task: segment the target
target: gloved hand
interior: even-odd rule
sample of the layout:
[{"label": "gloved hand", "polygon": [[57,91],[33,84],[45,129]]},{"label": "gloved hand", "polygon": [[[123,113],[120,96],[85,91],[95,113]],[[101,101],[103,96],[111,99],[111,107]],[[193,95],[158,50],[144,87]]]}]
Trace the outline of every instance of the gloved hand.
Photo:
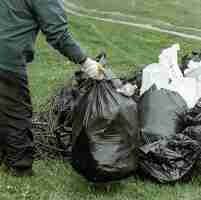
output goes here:
[{"label": "gloved hand", "polygon": [[104,69],[102,65],[94,60],[90,58],[87,58],[85,62],[82,65],[81,70],[86,73],[89,77],[97,80],[102,80],[104,77]]}]

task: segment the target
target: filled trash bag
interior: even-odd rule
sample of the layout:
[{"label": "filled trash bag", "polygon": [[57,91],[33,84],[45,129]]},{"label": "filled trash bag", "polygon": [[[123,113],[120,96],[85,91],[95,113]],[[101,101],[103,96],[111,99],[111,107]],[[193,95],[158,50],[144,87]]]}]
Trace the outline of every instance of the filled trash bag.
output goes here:
[{"label": "filled trash bag", "polygon": [[[199,99],[199,100],[195,106],[194,108],[190,109],[186,112],[184,114],[183,120],[186,127],[182,134],[186,135],[194,140],[196,140],[199,144],[201,147],[201,99]],[[197,175],[201,173],[201,153],[198,158],[195,167],[194,174]]]},{"label": "filled trash bag", "polygon": [[158,90],[156,86],[154,85],[140,97],[140,101],[138,105],[139,110],[140,130],[141,138],[144,144],[148,144],[168,137],[174,135],[179,132],[183,131],[183,120],[182,122],[183,113],[188,109],[185,101],[180,95],[175,92],[164,89]]},{"label": "filled trash bag", "polygon": [[156,86],[152,86],[152,88],[145,92],[141,98],[139,104],[140,126],[140,130],[143,146],[139,148],[140,160],[140,165],[144,172],[154,178],[158,181],[163,183],[176,181],[184,177],[191,171],[199,158],[201,151],[201,146],[195,134],[195,130],[191,131],[182,131],[193,121],[192,117],[198,113],[198,108],[190,109],[189,110],[183,98],[175,92],[164,89],[157,90]]},{"label": "filled trash bag", "polygon": [[201,99],[199,99],[199,100],[195,106],[191,109],[188,109],[183,115],[183,119],[182,119],[184,124],[186,128],[189,127],[197,126],[201,126]]},{"label": "filled trash bag", "polygon": [[[182,66],[184,70],[184,76],[188,78],[194,79],[195,83],[196,95],[196,99],[195,97],[196,103],[201,97],[201,52],[192,52],[192,54],[191,55],[187,55],[183,57],[182,62]],[[194,89],[193,87],[192,90]]]},{"label": "filled trash bag", "polygon": [[137,169],[137,160],[136,150],[139,144],[138,138],[138,121],[137,106],[133,99],[125,96],[117,92],[112,81],[108,80],[97,81],[93,80],[89,80],[89,83],[84,86],[88,90],[81,98],[75,108],[75,117],[73,123],[73,135],[72,164],[75,169],[88,180],[94,182],[107,182],[121,179],[128,176]]},{"label": "filled trash bag", "polygon": [[51,108],[49,111],[49,126],[48,124],[51,133],[56,136],[57,146],[61,149],[61,153],[65,160],[71,160],[72,150],[72,125],[74,113],[74,109],[75,105],[78,101],[82,94],[82,91],[79,89],[81,84],[85,82],[86,78],[85,74],[81,71],[76,71],[74,75],[58,92],[52,99],[51,102]]},{"label": "filled trash bag", "polygon": [[190,109],[184,113],[183,120],[184,126],[185,124],[185,130],[181,133],[188,136],[194,140],[196,140],[201,146],[201,98],[197,103],[194,108]]},{"label": "filled trash bag", "polygon": [[189,173],[196,163],[199,157],[201,152],[201,148],[198,142],[183,134],[178,134],[168,137],[170,138],[163,139],[153,143],[142,146],[140,149],[141,156],[140,157],[141,162],[140,163],[143,170],[154,178],[161,183],[172,182],[176,181],[182,178],[186,175],[189,175]]},{"label": "filled trash bag", "polygon": [[55,96],[52,103],[52,108],[49,113],[49,126],[50,132],[51,132],[56,136],[57,146],[61,149],[61,153],[63,157],[67,160],[71,160],[72,148],[72,131],[73,113],[75,104],[79,98],[80,97],[80,93],[78,89],[78,88],[70,86],[65,86],[59,91],[58,95]]},{"label": "filled trash bag", "polygon": [[55,116],[56,114],[58,119],[57,119],[59,124],[62,124],[68,127],[71,127],[72,125],[72,118],[74,106],[77,99],[79,98],[80,94],[79,90],[74,88],[69,87],[65,87],[61,89],[60,93],[56,98],[56,100],[54,110]]},{"label": "filled trash bag", "polygon": [[[81,97],[88,92],[88,88],[91,84],[91,81],[88,81],[89,76],[82,71],[76,71],[74,75],[58,92],[51,100],[51,108],[49,112],[49,122],[48,124],[49,130],[55,137],[56,135],[57,145],[60,149],[63,156],[65,160],[71,160],[72,152],[72,131],[73,119],[77,117],[74,111],[75,106]],[[110,80],[113,86],[118,89],[121,94],[125,96],[132,96],[134,92],[134,86],[126,84],[125,86],[120,79],[115,76],[110,69],[106,69],[104,73]],[[100,53],[96,58],[97,62],[98,62],[103,66],[105,66],[107,62],[106,55],[105,53]]]},{"label": "filled trash bag", "polygon": [[176,45],[173,45],[169,48],[163,50],[161,54],[159,55],[159,59],[158,63],[154,63],[147,66],[143,69],[142,86],[140,90],[141,95],[151,87],[155,84],[159,90],[161,88],[176,92],[177,93],[186,101],[188,108],[193,108],[200,97],[198,92],[197,89],[196,79],[192,77],[188,76],[184,77],[179,67],[178,62],[178,57],[177,53],[180,48],[178,44],[174,44]]},{"label": "filled trash bag", "polygon": [[142,81],[142,85],[140,93],[141,95],[155,84],[160,90],[160,88],[169,89],[171,83],[177,81],[175,82],[182,81],[183,83],[183,75],[178,65],[178,61],[177,56],[178,58],[177,52],[178,52],[180,48],[178,44],[174,44],[176,45],[173,45],[169,48],[163,50],[159,56],[158,61],[158,63],[154,63],[147,66],[143,69]]}]

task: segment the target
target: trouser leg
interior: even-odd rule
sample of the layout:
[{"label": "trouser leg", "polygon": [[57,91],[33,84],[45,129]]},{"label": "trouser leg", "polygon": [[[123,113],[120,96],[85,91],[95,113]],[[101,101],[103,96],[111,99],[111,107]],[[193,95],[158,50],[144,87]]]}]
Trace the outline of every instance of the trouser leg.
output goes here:
[{"label": "trouser leg", "polygon": [[31,130],[32,107],[27,78],[26,76],[20,76],[13,73],[0,70],[0,138],[5,156],[5,164],[10,168],[22,170],[28,169],[32,167],[33,159],[33,138]]}]

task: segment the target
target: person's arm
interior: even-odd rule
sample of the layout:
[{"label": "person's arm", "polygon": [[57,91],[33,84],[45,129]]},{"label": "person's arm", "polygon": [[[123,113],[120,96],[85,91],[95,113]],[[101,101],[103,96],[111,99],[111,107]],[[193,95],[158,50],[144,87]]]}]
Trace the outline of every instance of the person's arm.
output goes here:
[{"label": "person's arm", "polygon": [[93,79],[103,79],[103,74],[99,63],[87,57],[76,41],[73,39],[69,31],[67,17],[64,8],[64,0],[26,0],[29,4],[29,6],[42,31],[47,37],[47,42],[70,60],[77,64],[81,64],[81,69]]},{"label": "person's arm", "polygon": [[48,43],[60,52],[60,53],[69,58],[70,61],[72,61],[77,64],[83,63],[86,59],[87,57],[79,45],[72,37],[69,31],[68,27],[68,23],[65,11],[64,9],[63,0],[26,0],[28,1],[31,8],[31,10],[39,25],[42,32],[46,35],[47,41]]}]

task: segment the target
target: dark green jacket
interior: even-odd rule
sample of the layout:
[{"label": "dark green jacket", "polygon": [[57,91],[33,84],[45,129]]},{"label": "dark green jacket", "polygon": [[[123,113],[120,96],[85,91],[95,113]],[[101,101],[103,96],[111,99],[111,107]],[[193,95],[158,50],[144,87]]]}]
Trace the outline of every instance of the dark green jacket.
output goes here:
[{"label": "dark green jacket", "polygon": [[37,35],[40,30],[45,34],[48,42],[51,45],[56,49],[62,54],[67,57],[72,61],[76,63],[80,63],[86,57],[77,43],[73,39],[68,29],[68,24],[63,5],[63,0],[0,0],[0,67],[7,70],[20,73],[25,73],[26,63],[32,61],[34,56],[34,44],[36,40]]}]

